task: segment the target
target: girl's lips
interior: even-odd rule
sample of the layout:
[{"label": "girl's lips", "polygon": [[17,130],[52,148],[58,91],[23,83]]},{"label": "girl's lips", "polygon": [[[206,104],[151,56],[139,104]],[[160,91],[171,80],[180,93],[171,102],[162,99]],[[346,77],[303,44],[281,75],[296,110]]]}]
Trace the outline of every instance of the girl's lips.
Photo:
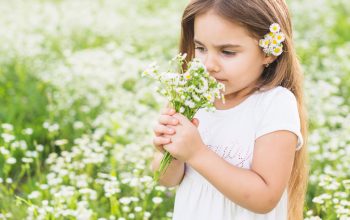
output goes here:
[{"label": "girl's lips", "polygon": [[217,79],[215,79],[219,82],[223,82],[227,80]]}]

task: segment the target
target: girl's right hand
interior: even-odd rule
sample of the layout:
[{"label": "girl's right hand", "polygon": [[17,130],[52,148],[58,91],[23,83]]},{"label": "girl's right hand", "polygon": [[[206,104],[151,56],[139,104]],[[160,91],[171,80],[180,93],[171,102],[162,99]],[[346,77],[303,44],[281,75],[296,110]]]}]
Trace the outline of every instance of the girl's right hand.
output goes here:
[{"label": "girl's right hand", "polygon": [[163,147],[167,144],[171,143],[170,136],[174,134],[176,130],[167,126],[170,125],[176,126],[179,122],[176,118],[172,116],[176,113],[174,109],[168,107],[162,110],[157,123],[154,127],[153,129],[155,136],[153,139],[153,144],[156,148],[156,149],[162,153],[166,152],[165,151]]},{"label": "girl's right hand", "polygon": [[[153,129],[155,136],[153,139],[153,144],[156,148],[156,149],[162,153],[166,152],[165,151],[163,147],[167,144],[171,143],[170,136],[174,134],[175,134],[175,130],[170,127],[167,126],[170,125],[176,126],[179,122],[177,118],[173,117],[173,115],[177,113],[174,109],[167,107],[161,111],[161,115],[159,116],[157,124],[155,125]],[[192,118],[192,123],[197,127],[199,126],[199,122],[198,119],[194,118],[193,120]]]}]

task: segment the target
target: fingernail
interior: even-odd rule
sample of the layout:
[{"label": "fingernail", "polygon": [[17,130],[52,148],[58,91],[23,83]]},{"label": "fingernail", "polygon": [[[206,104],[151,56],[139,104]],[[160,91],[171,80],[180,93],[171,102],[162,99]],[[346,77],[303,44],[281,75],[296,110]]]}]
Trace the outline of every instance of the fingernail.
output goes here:
[{"label": "fingernail", "polygon": [[174,123],[178,123],[178,120],[177,119],[173,119],[172,122]]},{"label": "fingernail", "polygon": [[172,129],[168,129],[169,132],[173,133],[175,131]]}]

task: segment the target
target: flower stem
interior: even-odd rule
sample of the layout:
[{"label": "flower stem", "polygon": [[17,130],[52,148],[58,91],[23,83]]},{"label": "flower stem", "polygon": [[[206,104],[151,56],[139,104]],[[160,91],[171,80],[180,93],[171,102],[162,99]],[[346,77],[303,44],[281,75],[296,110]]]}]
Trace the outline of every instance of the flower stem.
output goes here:
[{"label": "flower stem", "polygon": [[160,163],[160,167],[159,167],[158,171],[156,171],[154,175],[154,179],[155,181],[159,181],[160,177],[165,173],[171,162],[173,158],[170,153],[166,151]]}]

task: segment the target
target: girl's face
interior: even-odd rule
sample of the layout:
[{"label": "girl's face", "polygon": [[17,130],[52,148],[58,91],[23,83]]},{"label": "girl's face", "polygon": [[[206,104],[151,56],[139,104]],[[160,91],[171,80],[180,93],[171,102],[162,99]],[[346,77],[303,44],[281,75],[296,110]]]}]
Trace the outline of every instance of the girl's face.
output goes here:
[{"label": "girl's face", "polygon": [[205,65],[209,73],[219,81],[225,84],[226,89],[225,94],[226,100],[229,101],[237,96],[237,92],[245,90],[248,91],[253,87],[264,69],[264,64],[272,62],[271,57],[266,57],[258,44],[258,40],[251,37],[245,28],[227,20],[221,17],[211,10],[203,14],[195,16],[194,29],[195,57],[200,58]]}]

